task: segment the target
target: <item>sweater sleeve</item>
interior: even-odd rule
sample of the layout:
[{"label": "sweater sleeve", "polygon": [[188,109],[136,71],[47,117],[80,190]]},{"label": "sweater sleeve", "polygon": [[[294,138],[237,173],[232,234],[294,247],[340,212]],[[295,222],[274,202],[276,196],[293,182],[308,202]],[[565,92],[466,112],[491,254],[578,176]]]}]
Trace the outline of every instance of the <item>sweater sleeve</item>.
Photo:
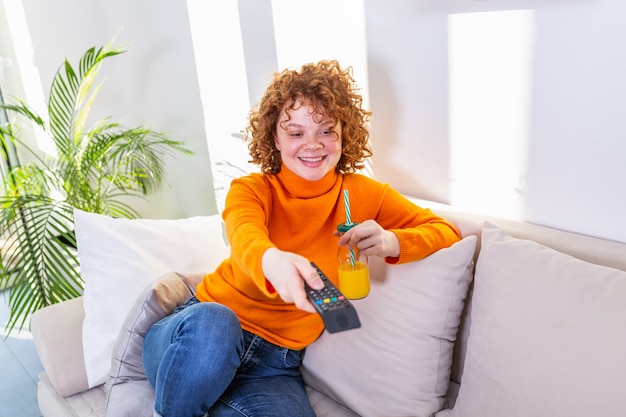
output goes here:
[{"label": "sweater sleeve", "polygon": [[400,245],[400,256],[395,258],[386,258],[387,263],[403,263],[421,259],[439,250],[450,246],[460,240],[460,233],[453,225],[443,218],[434,214],[428,209],[424,209],[420,208],[420,218],[423,222],[417,226],[412,228],[398,229],[390,229],[398,238]]},{"label": "sweater sleeve", "polygon": [[251,277],[254,284],[262,293],[269,297],[277,297],[276,292],[265,278],[262,268],[262,257],[266,250],[275,246],[270,239],[267,227],[271,201],[269,188],[263,186],[263,177],[253,175],[234,180],[231,184],[225,203],[225,208],[222,215],[225,222],[227,237],[231,246],[231,260],[235,269],[239,269],[243,273],[234,275]]},{"label": "sweater sleeve", "polygon": [[461,239],[461,235],[454,225],[442,217],[435,214],[429,209],[420,207],[413,203],[400,193],[390,187],[386,186],[383,199],[376,219],[381,226],[393,232],[398,238],[400,245],[400,257],[389,257],[384,260],[389,263],[404,263],[421,259],[439,250],[450,246]]}]

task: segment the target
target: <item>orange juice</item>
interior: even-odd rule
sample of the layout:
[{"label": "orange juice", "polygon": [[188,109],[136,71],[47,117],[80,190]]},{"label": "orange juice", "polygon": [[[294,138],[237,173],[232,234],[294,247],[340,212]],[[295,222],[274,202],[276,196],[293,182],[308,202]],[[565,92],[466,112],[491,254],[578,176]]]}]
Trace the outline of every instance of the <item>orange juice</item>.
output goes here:
[{"label": "orange juice", "polygon": [[369,293],[370,289],[368,265],[361,261],[356,261],[354,267],[349,262],[340,264],[338,268],[339,290],[349,299],[358,299],[366,297]]}]

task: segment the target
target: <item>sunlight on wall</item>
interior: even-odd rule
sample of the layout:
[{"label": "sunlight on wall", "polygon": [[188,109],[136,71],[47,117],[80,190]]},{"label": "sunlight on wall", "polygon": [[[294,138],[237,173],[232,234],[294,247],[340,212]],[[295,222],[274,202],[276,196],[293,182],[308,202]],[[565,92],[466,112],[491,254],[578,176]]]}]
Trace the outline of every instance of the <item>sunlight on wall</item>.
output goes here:
[{"label": "sunlight on wall", "polygon": [[523,209],[527,163],[527,147],[529,142],[532,58],[534,35],[534,13],[528,9],[490,12],[455,14],[449,16],[449,104],[451,204],[473,211],[488,211],[493,215],[515,219],[523,217]]},{"label": "sunlight on wall", "polygon": [[367,93],[368,78],[367,73],[367,56],[365,24],[365,14],[363,0],[319,0],[314,3],[303,3],[290,0],[272,0],[276,45],[279,68],[298,67],[305,63],[318,61],[324,59],[336,59],[342,67],[352,66],[354,72],[354,76],[364,96],[364,105],[369,109],[369,99]]},{"label": "sunlight on wall", "polygon": [[236,136],[245,128],[247,116],[250,109],[243,48],[240,27],[238,3],[234,1],[220,1],[188,0],[187,4],[189,16],[201,97],[204,113],[206,134],[211,162],[218,210],[222,212],[225,195],[232,178],[239,176],[250,169],[247,162],[249,157],[246,145]]},{"label": "sunlight on wall", "polygon": [[[25,95],[21,97],[28,105],[35,109],[44,120],[47,120],[46,100],[44,94],[38,69],[35,65],[34,60],[34,53],[22,2],[14,1],[2,1],[8,24],[8,28],[14,45],[15,56],[17,63],[17,69],[20,73],[19,77],[22,81],[22,87]],[[39,149],[51,155],[56,155],[56,149],[51,138],[47,137],[46,134],[39,129],[35,129],[33,133]],[[5,96],[5,101],[12,102],[11,98]]]}]

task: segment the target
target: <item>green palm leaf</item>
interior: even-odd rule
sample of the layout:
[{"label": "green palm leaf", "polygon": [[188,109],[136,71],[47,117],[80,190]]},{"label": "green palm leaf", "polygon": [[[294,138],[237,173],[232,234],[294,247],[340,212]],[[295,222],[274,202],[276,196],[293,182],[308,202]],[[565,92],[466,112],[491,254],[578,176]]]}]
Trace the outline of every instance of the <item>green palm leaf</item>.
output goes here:
[{"label": "green palm leaf", "polygon": [[141,198],[160,187],[165,177],[165,159],[180,154],[192,154],[182,142],[169,139],[166,134],[143,127],[124,128],[118,123],[106,119],[97,121],[88,127],[90,110],[102,85],[97,79],[103,60],[125,52],[123,47],[112,47],[110,43],[104,47],[87,49],[79,61],[77,71],[66,59],[53,79],[48,100],[48,122],[44,121],[33,109],[16,98],[15,103],[1,106],[22,117],[44,131],[54,143],[57,151],[55,156],[44,155],[32,149],[17,135],[15,125],[5,125],[0,128],[1,141],[10,142],[21,152],[29,152],[36,162],[13,168],[5,179],[0,197],[0,234],[4,239],[0,244],[1,257],[0,284],[12,283],[9,300],[10,314],[7,330],[24,327],[31,313],[42,307],[79,296],[84,288],[84,282],[79,272],[75,238],[73,230],[73,208],[118,217],[135,218],[138,214],[127,201],[129,196]]}]

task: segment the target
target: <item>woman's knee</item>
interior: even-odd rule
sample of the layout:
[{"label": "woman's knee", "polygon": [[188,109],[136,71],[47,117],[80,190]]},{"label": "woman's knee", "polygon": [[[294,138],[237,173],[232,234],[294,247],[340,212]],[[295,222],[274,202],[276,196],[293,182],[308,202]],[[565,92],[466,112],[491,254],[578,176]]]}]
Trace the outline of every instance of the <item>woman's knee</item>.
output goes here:
[{"label": "woman's knee", "polygon": [[196,358],[203,352],[210,352],[216,356],[229,357],[231,362],[240,358],[243,350],[243,333],[239,320],[232,310],[222,304],[201,302],[186,307],[178,312],[166,317],[152,326],[146,335],[143,347],[143,361],[146,374],[151,383],[155,382],[157,372],[163,359],[167,352],[177,352],[178,360],[184,360],[183,356],[190,356],[189,360]]},{"label": "woman's knee", "polygon": [[185,332],[197,333],[199,337],[206,337],[212,335],[221,335],[224,337],[234,337],[238,339],[242,339],[242,333],[240,321],[231,309],[221,304],[208,302],[200,302],[186,308],[178,313],[182,316],[178,328],[179,332]]}]

